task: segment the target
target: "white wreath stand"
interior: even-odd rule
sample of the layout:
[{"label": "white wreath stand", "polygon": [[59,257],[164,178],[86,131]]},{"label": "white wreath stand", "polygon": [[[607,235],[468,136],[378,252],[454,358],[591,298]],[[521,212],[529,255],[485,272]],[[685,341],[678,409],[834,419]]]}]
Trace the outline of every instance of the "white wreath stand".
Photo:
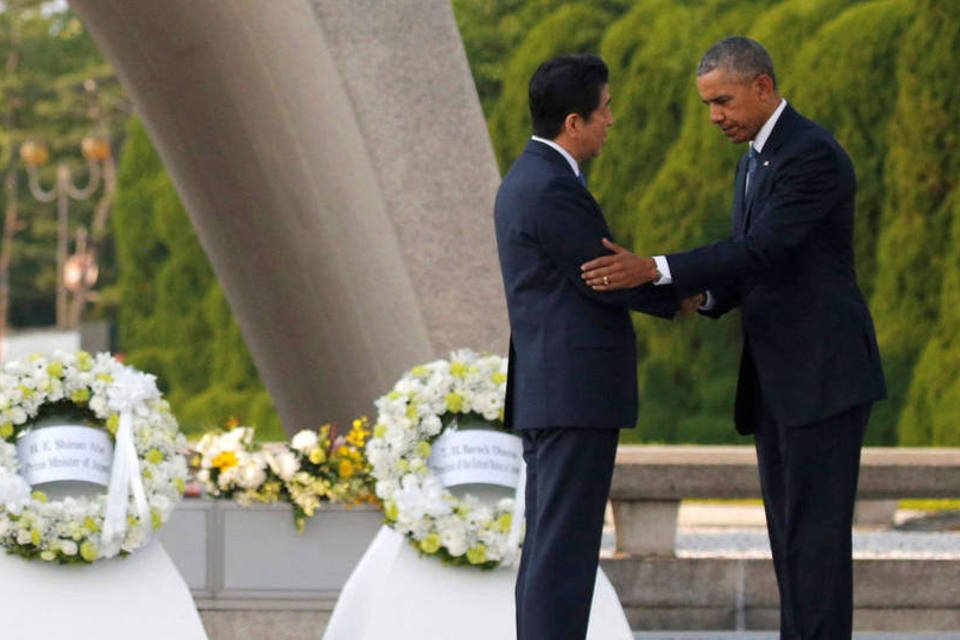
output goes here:
[{"label": "white wreath stand", "polygon": [[158,541],[154,541],[127,557],[101,560],[89,565],[59,566],[36,560],[30,561],[0,552],[0,616],[3,640],[29,640],[61,638],[96,638],[100,640],[208,640],[187,585]]},{"label": "white wreath stand", "polygon": [[[408,541],[389,527],[383,526],[344,586],[323,638],[327,640],[447,640],[507,640],[515,638],[514,586],[517,567],[503,567],[488,572],[468,567],[447,567],[437,557],[421,557]],[[633,636],[616,593],[606,576],[598,569],[587,640],[632,640]]]}]

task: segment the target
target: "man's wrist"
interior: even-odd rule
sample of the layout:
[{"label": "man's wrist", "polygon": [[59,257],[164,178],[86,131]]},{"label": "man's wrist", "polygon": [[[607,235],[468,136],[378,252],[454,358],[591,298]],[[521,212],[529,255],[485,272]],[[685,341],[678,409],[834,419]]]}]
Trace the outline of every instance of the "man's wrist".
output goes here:
[{"label": "man's wrist", "polygon": [[657,279],[653,281],[653,285],[665,285],[673,283],[672,276],[668,263],[665,256],[660,255],[651,257],[656,266],[656,271],[658,275]]}]

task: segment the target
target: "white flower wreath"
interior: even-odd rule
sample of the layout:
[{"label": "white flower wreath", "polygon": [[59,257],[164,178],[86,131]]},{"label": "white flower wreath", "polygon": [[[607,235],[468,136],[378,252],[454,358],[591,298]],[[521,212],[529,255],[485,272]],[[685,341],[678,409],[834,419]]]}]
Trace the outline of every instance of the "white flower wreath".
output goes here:
[{"label": "white flower wreath", "polygon": [[[98,559],[131,553],[148,542],[153,531],[165,522],[182,496],[187,472],[186,460],[180,452],[186,444],[166,401],[162,399],[153,376],[137,372],[104,352],[94,357],[83,351],[73,354],[56,353],[51,359],[34,357],[25,362],[9,362],[0,369],[0,544],[10,553],[51,562],[68,563],[91,563]],[[21,462],[16,444],[18,437],[44,415],[65,412],[78,415],[91,425],[102,427],[119,440],[128,430],[137,459],[124,461],[134,469],[138,461],[143,493],[130,498],[127,485],[112,493],[120,497],[119,526],[111,526],[104,519],[109,510],[108,495],[68,497],[53,501],[41,492],[32,490],[20,473]],[[116,467],[121,462],[123,442],[117,442],[111,481],[117,476]],[[139,494],[140,483],[136,483],[134,494]],[[129,420],[129,428],[120,426]]]},{"label": "white flower wreath", "polygon": [[501,430],[506,382],[507,360],[498,356],[480,356],[468,349],[452,353],[450,360],[441,360],[415,367],[401,378],[390,393],[376,401],[379,414],[366,453],[376,479],[376,494],[383,500],[386,523],[407,536],[422,553],[438,556],[451,564],[493,568],[514,558],[519,544],[521,522],[513,523],[514,498],[502,498],[494,505],[486,505],[470,494],[460,499],[444,487],[428,465],[434,440],[458,417],[461,421],[470,413],[486,422],[486,427]]}]

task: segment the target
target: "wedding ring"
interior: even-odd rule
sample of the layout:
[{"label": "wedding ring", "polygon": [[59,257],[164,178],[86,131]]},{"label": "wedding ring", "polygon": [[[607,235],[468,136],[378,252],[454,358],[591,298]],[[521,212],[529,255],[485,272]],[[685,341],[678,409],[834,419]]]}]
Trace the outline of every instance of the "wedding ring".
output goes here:
[{"label": "wedding ring", "polygon": [[608,276],[603,276],[603,284],[606,285],[604,286],[609,285],[609,280]]}]

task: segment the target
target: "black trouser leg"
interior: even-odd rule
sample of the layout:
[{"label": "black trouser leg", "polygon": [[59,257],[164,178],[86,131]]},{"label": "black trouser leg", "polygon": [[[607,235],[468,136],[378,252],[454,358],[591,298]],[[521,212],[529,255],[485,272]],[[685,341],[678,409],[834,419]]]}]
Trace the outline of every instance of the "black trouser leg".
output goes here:
[{"label": "black trouser leg", "polygon": [[518,640],[585,640],[597,571],[604,512],[609,493],[619,430],[556,428],[522,432],[527,473],[526,535],[516,589]]},{"label": "black trouser leg", "polygon": [[788,428],[778,425],[764,409],[755,434],[762,490],[781,601],[781,639],[786,640],[846,640],[852,635],[853,596],[851,532],[863,435],[870,411],[868,403],[814,424]]}]

